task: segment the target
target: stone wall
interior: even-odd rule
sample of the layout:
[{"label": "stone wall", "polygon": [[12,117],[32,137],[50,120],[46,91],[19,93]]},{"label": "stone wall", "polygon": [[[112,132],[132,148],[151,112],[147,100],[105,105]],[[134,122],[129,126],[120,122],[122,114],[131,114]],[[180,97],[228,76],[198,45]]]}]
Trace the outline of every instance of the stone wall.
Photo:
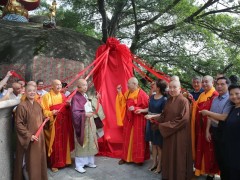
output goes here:
[{"label": "stone wall", "polygon": [[[15,71],[24,78],[24,77],[29,80],[31,80],[38,81],[36,80],[41,79],[44,81],[45,85],[50,85],[52,80],[54,79],[58,79],[64,82],[65,82],[69,83],[76,74],[82,70],[83,70],[84,66],[82,62],[74,60],[71,60],[63,58],[56,58],[39,56],[35,56],[30,66],[30,69],[27,70],[27,65],[25,64],[18,64],[20,63],[12,64],[1,64],[0,67],[0,76],[4,77],[6,73],[10,70],[14,70]],[[9,79],[9,85],[18,79],[14,78],[15,77]],[[76,83],[75,83],[68,89],[72,90],[75,87]],[[26,78],[27,74],[28,73],[30,77]]]},{"label": "stone wall", "polygon": [[14,147],[13,149],[14,144],[12,143],[14,140],[13,134],[12,114],[12,108],[20,102],[16,100],[8,100],[6,101],[0,102],[0,156],[0,172],[1,180],[8,180],[12,179],[13,169],[13,157],[14,159],[13,151]]}]

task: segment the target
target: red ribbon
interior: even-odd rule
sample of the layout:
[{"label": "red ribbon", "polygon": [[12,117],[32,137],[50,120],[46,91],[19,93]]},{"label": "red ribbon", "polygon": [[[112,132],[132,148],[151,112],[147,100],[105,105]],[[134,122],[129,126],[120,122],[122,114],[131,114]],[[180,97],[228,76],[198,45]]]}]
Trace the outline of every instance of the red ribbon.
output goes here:
[{"label": "red ribbon", "polygon": [[44,119],[44,121],[39,128],[36,133],[35,136],[38,138],[40,134],[43,129],[44,125],[51,119],[48,117]]},{"label": "red ribbon", "polygon": [[13,70],[10,71],[12,75],[13,76],[25,82],[24,78],[22,78],[22,76],[18,74]]},{"label": "red ribbon", "polygon": [[149,82],[153,82],[153,80],[149,77],[142,71],[134,64],[133,65],[134,69],[144,78],[146,78]]},{"label": "red ribbon", "polygon": [[170,82],[170,78],[166,75],[162,75],[158,73],[154,70],[152,69],[140,60],[141,59],[135,56],[133,56],[133,61],[134,61],[138,64],[139,64],[152,74],[157,77],[157,78],[162,79],[168,82]]}]

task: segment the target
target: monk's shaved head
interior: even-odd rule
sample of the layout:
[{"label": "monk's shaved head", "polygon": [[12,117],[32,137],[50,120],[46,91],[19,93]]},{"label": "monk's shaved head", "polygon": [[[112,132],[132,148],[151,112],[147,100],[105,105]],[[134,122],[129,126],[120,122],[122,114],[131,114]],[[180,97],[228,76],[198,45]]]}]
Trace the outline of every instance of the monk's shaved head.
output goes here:
[{"label": "monk's shaved head", "polygon": [[209,91],[213,88],[214,80],[212,76],[206,75],[208,76],[204,76],[202,80],[202,88],[204,89],[205,93]]},{"label": "monk's shaved head", "polygon": [[19,94],[21,94],[22,89],[22,85],[16,82],[14,82],[13,84],[12,82],[13,93],[17,96]]},{"label": "monk's shaved head", "polygon": [[16,82],[14,82],[13,84],[12,82],[12,86],[13,90],[15,88],[21,88],[22,87],[21,84],[20,84]]},{"label": "monk's shaved head", "polygon": [[87,81],[84,79],[79,79],[78,81],[78,85],[82,86],[83,84],[87,84]]},{"label": "monk's shaved head", "polygon": [[52,81],[52,90],[57,94],[61,91],[62,87],[61,81],[57,79],[56,79]]},{"label": "monk's shaved head", "polygon": [[203,77],[203,81],[204,79],[209,81],[210,82],[214,82],[214,80],[212,76],[208,75],[207,75]]},{"label": "monk's shaved head", "polygon": [[171,77],[171,81],[175,81],[173,80],[177,81],[180,81],[178,76],[175,75]]},{"label": "monk's shaved head", "polygon": [[35,86],[31,84],[27,84],[27,86],[25,88],[26,92],[28,89],[36,89],[36,86]]},{"label": "monk's shaved head", "polygon": [[177,87],[181,88],[181,84],[180,81],[176,80],[174,80],[170,82],[169,85],[170,86],[171,85],[175,85],[173,86]]},{"label": "monk's shaved head", "polygon": [[181,86],[180,81],[176,80],[174,80],[170,82],[169,85],[169,93],[173,98],[178,96],[181,92]]},{"label": "monk's shaved head", "polygon": [[57,79],[56,79],[52,81],[52,85],[59,84],[61,84],[61,81]]},{"label": "monk's shaved head", "polygon": [[32,100],[33,101],[36,95],[37,87],[31,84],[27,84],[27,86],[25,88],[25,93],[28,100],[29,98],[30,102]]},{"label": "monk's shaved head", "polygon": [[128,81],[128,82],[132,83],[136,83],[134,84],[138,85],[138,81],[136,77],[131,77]]},{"label": "monk's shaved head", "polygon": [[86,80],[84,79],[79,79],[78,82],[78,92],[82,93],[86,93],[87,91],[88,85]]},{"label": "monk's shaved head", "polygon": [[26,84],[29,85],[31,85],[36,87],[37,85],[35,81],[30,81]]},{"label": "monk's shaved head", "polygon": [[128,89],[131,91],[135,91],[138,87],[138,81],[136,77],[131,77],[128,81]]}]

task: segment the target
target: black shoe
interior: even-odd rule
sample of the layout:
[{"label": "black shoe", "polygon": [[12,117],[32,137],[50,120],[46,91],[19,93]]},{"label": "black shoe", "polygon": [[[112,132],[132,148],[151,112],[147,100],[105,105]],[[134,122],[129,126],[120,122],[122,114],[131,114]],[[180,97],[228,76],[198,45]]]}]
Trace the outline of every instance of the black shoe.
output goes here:
[{"label": "black shoe", "polygon": [[208,174],[206,180],[214,180],[214,176],[210,176]]},{"label": "black shoe", "polygon": [[157,170],[153,172],[156,174],[160,174],[162,171],[163,170],[157,171]]},{"label": "black shoe", "polygon": [[148,169],[150,171],[154,171],[157,167],[157,165],[153,167]]},{"label": "black shoe", "polygon": [[118,163],[120,165],[125,164],[127,162],[121,159]]}]

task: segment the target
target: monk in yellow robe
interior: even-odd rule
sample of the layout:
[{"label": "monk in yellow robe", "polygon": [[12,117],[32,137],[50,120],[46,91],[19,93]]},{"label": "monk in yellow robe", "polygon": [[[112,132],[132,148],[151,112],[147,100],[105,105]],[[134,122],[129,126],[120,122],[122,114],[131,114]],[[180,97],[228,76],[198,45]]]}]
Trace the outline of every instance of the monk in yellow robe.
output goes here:
[{"label": "monk in yellow robe", "polygon": [[140,165],[145,161],[143,160],[149,159],[150,155],[149,150],[149,144],[145,141],[145,137],[146,121],[142,112],[148,107],[148,95],[142,90],[138,86],[138,81],[134,76],[128,80],[128,90],[122,95],[121,88],[120,84],[117,88],[118,94],[116,100],[116,104],[117,124],[123,127],[123,152],[121,160],[119,161],[119,165],[123,164],[126,162],[132,162],[136,163]]},{"label": "monk in yellow robe", "polygon": [[62,86],[61,81],[57,80],[53,80],[52,85],[52,89],[42,97],[42,102],[41,104],[43,108],[45,117],[50,117],[50,121],[48,129],[45,130],[45,136],[47,148],[47,152],[49,159],[49,164],[53,172],[59,171],[57,170],[67,165],[71,164],[71,158],[70,153],[74,148],[74,139],[73,128],[72,124],[71,113],[69,105],[66,101],[65,95],[61,93]]},{"label": "monk in yellow robe", "polygon": [[205,110],[210,110],[211,105],[213,100],[217,95],[218,97],[218,93],[213,86],[214,81],[212,77],[210,76],[204,76],[202,82],[202,86],[204,90],[200,95],[197,101],[193,103],[192,119],[191,123],[192,127],[192,148],[193,158],[195,161],[194,167],[196,168],[195,175],[198,176],[205,174],[209,174],[208,179],[212,179],[214,174],[218,173],[218,167],[217,162],[215,156],[213,144],[212,142],[208,142],[205,137],[207,124],[207,116],[202,116],[200,112],[200,111]]}]

